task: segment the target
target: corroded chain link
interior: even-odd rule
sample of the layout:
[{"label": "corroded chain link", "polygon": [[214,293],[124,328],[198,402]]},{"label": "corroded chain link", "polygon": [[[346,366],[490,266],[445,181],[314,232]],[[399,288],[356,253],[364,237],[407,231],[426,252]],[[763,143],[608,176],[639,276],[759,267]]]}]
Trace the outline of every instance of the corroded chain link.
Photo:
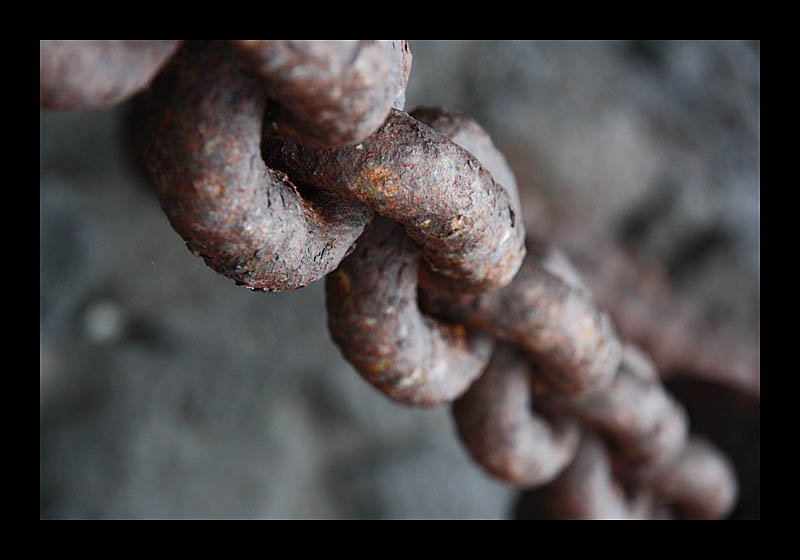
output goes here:
[{"label": "corroded chain link", "polygon": [[[60,108],[101,106],[150,85],[136,140],[170,224],[212,269],[253,290],[274,291],[300,288],[325,277],[329,330],[345,357],[366,380],[395,401],[412,406],[451,403],[460,438],[473,458],[491,474],[523,488],[542,486],[540,509],[546,516],[570,518],[724,517],[736,502],[737,482],[725,457],[709,443],[689,434],[687,412],[664,388],[653,364],[643,352],[620,339],[609,316],[599,307],[564,253],[540,236],[526,235],[521,204],[513,172],[486,132],[467,115],[435,108],[402,111],[412,56],[405,41],[222,41],[113,46],[52,42],[41,42],[41,106]],[[71,79],[91,70],[99,61],[115,67],[100,79]],[[140,61],[130,77],[121,70],[134,58]]]}]

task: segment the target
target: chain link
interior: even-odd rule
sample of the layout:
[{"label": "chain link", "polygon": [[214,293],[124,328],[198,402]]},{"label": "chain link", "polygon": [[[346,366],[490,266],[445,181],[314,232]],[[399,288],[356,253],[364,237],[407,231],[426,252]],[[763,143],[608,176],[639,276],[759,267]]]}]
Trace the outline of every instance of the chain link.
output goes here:
[{"label": "chain link", "polygon": [[[663,387],[654,365],[640,349],[621,340],[609,315],[600,308],[565,254],[541,235],[526,235],[519,194],[512,170],[479,124],[458,112],[426,107],[408,114],[402,110],[412,57],[406,41],[292,41],[164,42],[124,87],[85,79],[86,93],[71,79],[75,59],[90,68],[100,56],[80,54],[82,48],[105,52],[102,46],[41,42],[41,106],[95,106],[126,97],[152,80],[137,135],[137,144],[170,224],[212,269],[253,290],[294,290],[326,277],[328,323],[332,338],[360,375],[394,401],[415,407],[451,403],[458,434],[472,457],[490,474],[525,489],[542,487],[537,497],[542,515],[559,518],[719,518],[729,514],[737,498],[737,482],[728,460],[711,444],[689,433],[688,413]],[[133,54],[142,45],[115,48]],[[127,68],[128,56],[110,57]]]}]

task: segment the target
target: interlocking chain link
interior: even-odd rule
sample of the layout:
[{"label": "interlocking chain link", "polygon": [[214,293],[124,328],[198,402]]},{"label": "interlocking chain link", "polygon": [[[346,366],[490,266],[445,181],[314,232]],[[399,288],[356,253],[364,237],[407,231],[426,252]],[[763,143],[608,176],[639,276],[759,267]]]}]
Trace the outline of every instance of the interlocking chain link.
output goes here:
[{"label": "interlocking chain link", "polygon": [[[736,502],[737,483],[729,462],[711,444],[689,434],[687,412],[666,392],[652,363],[642,351],[620,339],[609,316],[601,310],[563,252],[539,235],[527,236],[515,176],[487,133],[469,117],[454,111],[425,107],[410,114],[402,110],[412,56],[405,41],[297,41],[165,42],[148,46],[41,42],[41,106],[61,108],[97,106],[126,97],[151,81],[136,140],[167,218],[191,250],[216,271],[253,290],[274,291],[300,288],[325,277],[329,330],[345,357],[367,381],[398,403],[425,406],[451,402],[458,433],[469,453],[488,473],[523,488],[545,487],[538,497],[545,515],[561,518],[724,518]],[[134,68],[135,76],[112,83],[143,47],[156,52]],[[111,77],[99,81],[71,79],[93,69]],[[95,65],[100,60],[118,63],[112,73]]]}]

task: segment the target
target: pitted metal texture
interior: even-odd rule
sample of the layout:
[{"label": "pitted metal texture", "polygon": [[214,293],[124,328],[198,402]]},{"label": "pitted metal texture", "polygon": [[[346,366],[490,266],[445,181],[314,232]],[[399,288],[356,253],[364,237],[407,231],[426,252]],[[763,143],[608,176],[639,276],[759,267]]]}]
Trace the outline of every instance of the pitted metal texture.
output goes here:
[{"label": "pitted metal texture", "polygon": [[[539,511],[550,518],[724,518],[736,502],[737,482],[731,464],[715,446],[690,432],[688,414],[665,388],[649,356],[621,336],[565,253],[539,232],[526,233],[517,182],[504,157],[478,123],[458,111],[428,107],[404,113],[404,94],[413,61],[406,41],[259,41],[207,41],[40,43],[40,105],[53,108],[100,108],[147,87],[137,124],[137,146],[170,223],[191,251],[217,272],[252,290],[268,291],[295,290],[325,277],[329,329],[335,343],[361,376],[388,397],[404,405],[431,406],[451,403],[456,430],[470,457],[491,475],[525,489],[538,488]],[[652,330],[646,347],[666,354],[673,338],[658,345]]]}]

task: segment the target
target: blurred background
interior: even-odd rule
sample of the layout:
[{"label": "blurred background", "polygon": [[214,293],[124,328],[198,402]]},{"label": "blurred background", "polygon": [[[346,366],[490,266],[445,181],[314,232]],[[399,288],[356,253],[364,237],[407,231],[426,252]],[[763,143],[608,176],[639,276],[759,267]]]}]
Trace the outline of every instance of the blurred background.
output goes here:
[{"label": "blurred background", "polygon": [[[214,273],[188,251],[160,209],[150,182],[129,154],[126,131],[129,102],[109,110],[85,112],[40,111],[40,518],[195,518],[370,519],[399,518],[502,519],[517,516],[518,491],[487,477],[459,445],[448,407],[413,409],[396,405],[365,383],[341,357],[327,333],[322,281],[294,293],[255,294]],[[734,329],[743,340],[758,347],[760,334],[760,44],[756,42],[628,42],[408,41],[414,57],[405,107],[444,106],[467,112],[489,132],[517,174],[527,219],[548,227],[559,224],[625,249],[634,259],[657,266],[701,317]],[[759,518],[759,405],[714,387],[687,389],[678,382],[671,387],[693,412],[712,402],[735,401],[724,435],[700,415],[692,421],[734,457],[743,493],[734,518]]]}]

